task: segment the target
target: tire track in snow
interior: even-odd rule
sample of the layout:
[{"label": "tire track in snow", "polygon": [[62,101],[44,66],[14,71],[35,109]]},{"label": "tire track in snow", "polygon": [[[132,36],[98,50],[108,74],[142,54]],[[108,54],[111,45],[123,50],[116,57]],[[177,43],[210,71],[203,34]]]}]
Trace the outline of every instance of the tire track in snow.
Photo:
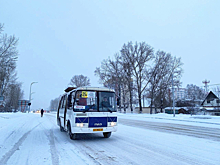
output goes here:
[{"label": "tire track in snow", "polygon": [[9,117],[0,116],[0,118],[9,119]]},{"label": "tire track in snow", "polygon": [[[101,162],[100,162],[96,159],[98,158],[94,156],[95,153],[94,150],[91,151],[91,149],[92,148],[88,147],[84,144],[76,143],[78,144],[74,143],[70,143],[73,145],[76,147],[77,147],[78,151],[83,154],[93,163],[90,164],[102,165]],[[73,154],[75,151],[72,150]],[[91,154],[92,151],[93,153],[94,151],[94,154]],[[88,153],[88,148],[90,151],[90,153],[89,151]],[[69,141],[72,142],[72,141],[73,140]]]},{"label": "tire track in snow", "polygon": [[21,129],[26,125],[26,123],[22,123],[24,124],[18,128],[20,129],[14,130],[5,138],[4,142],[5,144],[6,140],[8,140],[13,134],[17,132]]},{"label": "tire track in snow", "polygon": [[[53,165],[59,165],[59,156],[56,148],[55,141],[55,137],[53,131],[53,129],[50,129],[48,132],[48,129],[43,126],[44,128],[44,132],[47,138],[48,138],[50,149],[52,164]],[[54,123],[50,120],[52,119],[50,118],[51,116],[48,118],[48,113],[47,115],[43,115],[49,119],[51,123]]]},{"label": "tire track in snow", "polygon": [[49,139],[50,144],[49,142],[50,147],[50,151],[52,160],[52,164],[55,165],[59,165],[59,157],[57,153],[57,150],[55,145],[54,138],[53,130],[51,128],[50,132]]},{"label": "tire track in snow", "polygon": [[32,131],[42,123],[40,123],[37,125],[32,129],[24,134],[12,148],[13,149],[11,149],[1,158],[0,163],[2,165],[7,163],[7,162],[16,151],[20,149],[19,148],[30,133]]},{"label": "tire track in snow", "polygon": [[115,160],[117,158],[115,157],[110,155],[106,155],[104,150],[98,151],[99,150],[95,150],[90,147],[84,143],[81,144],[87,149],[85,150],[87,155],[93,159],[97,164],[101,165],[106,163],[107,164],[118,164],[120,163]]},{"label": "tire track in snow", "polygon": [[[61,164],[66,164],[62,162],[65,162],[67,158],[68,160],[68,161],[67,165],[70,161],[69,160],[72,160],[72,164],[77,165],[82,165],[80,164],[87,165],[99,165],[101,164],[97,164],[97,162],[87,155],[83,154],[84,153],[84,149],[82,152],[79,147],[75,148],[75,141],[74,141],[70,139],[69,138],[66,133],[58,131],[59,135],[61,132],[61,134],[64,139],[63,138],[61,142],[61,139],[55,136],[54,135],[54,140],[56,145],[58,149],[57,152],[59,156]],[[70,144],[73,144],[73,147],[70,146]]]},{"label": "tire track in snow", "polygon": [[[88,165],[94,164],[99,165],[103,165],[97,161],[93,156],[86,152],[85,148],[84,147],[86,146],[82,145],[84,146],[82,150],[81,145],[77,145],[76,143],[77,142],[70,139],[69,140],[69,135],[68,135],[64,132],[57,131],[63,135],[61,136],[65,136],[65,141],[62,141],[66,144],[71,144],[75,147],[78,149],[72,149],[70,148],[71,153],[66,151],[67,150],[62,150],[62,154],[57,154],[60,151],[56,152],[56,154],[61,156],[60,157],[62,162],[62,155],[67,155],[66,156],[70,157],[68,158],[73,160],[76,159],[70,156],[74,155],[77,156],[78,159],[82,159],[80,160],[84,162],[82,163]],[[54,118],[55,116],[50,114],[46,114],[46,115],[52,124],[57,128],[57,124],[54,122]],[[53,138],[55,142],[54,144],[58,144],[58,149],[59,147],[59,145],[63,145],[64,144],[60,144],[60,139],[57,139],[57,137],[53,135]],[[74,162],[74,164],[79,164],[79,162]],[[82,153],[84,157],[85,155],[85,158],[81,156]],[[64,146],[63,146],[64,148],[66,147]],[[51,152],[52,154],[52,149]]]}]

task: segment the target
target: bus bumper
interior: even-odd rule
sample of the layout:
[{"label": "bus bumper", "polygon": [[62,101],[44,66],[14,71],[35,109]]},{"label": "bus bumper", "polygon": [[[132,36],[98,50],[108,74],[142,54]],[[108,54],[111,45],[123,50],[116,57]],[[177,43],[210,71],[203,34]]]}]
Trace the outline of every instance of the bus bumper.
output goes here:
[{"label": "bus bumper", "polygon": [[108,132],[116,132],[117,130],[117,126],[113,126],[115,127],[93,127],[89,128],[79,127],[72,127],[72,133],[93,133]]}]

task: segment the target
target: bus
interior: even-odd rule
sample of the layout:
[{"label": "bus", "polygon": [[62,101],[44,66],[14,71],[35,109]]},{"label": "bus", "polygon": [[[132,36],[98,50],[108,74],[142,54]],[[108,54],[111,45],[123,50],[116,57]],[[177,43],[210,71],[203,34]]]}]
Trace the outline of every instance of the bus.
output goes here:
[{"label": "bus", "polygon": [[103,133],[104,138],[109,138],[112,132],[117,132],[117,112],[115,94],[114,90],[108,88],[102,87],[80,87],[76,88],[72,87],[68,87],[65,92],[60,99],[57,114],[57,124],[60,128],[60,132],[67,131],[68,135],[69,135],[70,139],[75,140],[78,134],[87,133]]}]

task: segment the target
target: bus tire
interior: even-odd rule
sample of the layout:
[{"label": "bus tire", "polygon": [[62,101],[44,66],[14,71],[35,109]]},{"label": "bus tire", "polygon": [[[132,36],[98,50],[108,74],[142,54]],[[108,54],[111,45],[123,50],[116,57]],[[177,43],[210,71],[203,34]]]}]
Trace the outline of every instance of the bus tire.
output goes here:
[{"label": "bus tire", "polygon": [[103,132],[104,139],[105,138],[109,138],[111,136],[111,132]]},{"label": "bus tire", "polygon": [[71,128],[69,123],[68,126],[68,134],[71,140],[76,140],[76,134],[74,134],[71,132]]}]

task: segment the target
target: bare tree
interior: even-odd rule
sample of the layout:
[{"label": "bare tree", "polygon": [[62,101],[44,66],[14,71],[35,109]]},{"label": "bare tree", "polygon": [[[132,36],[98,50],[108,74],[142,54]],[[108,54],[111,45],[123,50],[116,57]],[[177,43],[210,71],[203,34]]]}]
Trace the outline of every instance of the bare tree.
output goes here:
[{"label": "bare tree", "polygon": [[50,110],[55,111],[57,111],[59,103],[59,98],[60,97],[56,98],[52,100],[51,99],[50,106]]},{"label": "bare tree", "polygon": [[[132,42],[128,42],[128,44],[124,44],[120,51],[121,55],[117,54],[115,56],[115,60],[107,59],[102,61],[101,67],[97,67],[95,71],[95,75],[100,77],[100,82],[109,87],[115,88],[117,96],[121,99],[120,101],[125,108],[128,101],[133,112],[132,105],[133,101],[132,97],[136,94],[134,91],[137,92],[139,106],[140,108],[140,112],[142,112],[142,106],[141,99],[144,93],[152,98],[151,106],[155,104],[154,100],[159,98],[168,104],[165,100],[165,96],[168,95],[168,89],[170,88],[172,75],[173,75],[175,80],[174,82],[176,86],[180,86],[180,78],[182,74],[182,67],[181,59],[171,56],[171,54],[162,51],[158,51],[155,56],[152,47],[148,45],[144,42],[132,44]],[[125,96],[130,96],[127,100]],[[162,104],[162,101],[159,102]],[[152,114],[152,108],[151,111]]]},{"label": "bare tree", "polygon": [[159,99],[159,101],[157,101],[157,103],[159,102],[161,105],[162,106],[165,95],[167,92],[169,87],[171,87],[171,79],[173,74],[174,76],[174,82],[175,86],[179,86],[180,84],[180,80],[182,73],[182,67],[181,69],[182,63],[180,58],[173,57],[170,53],[168,53],[159,50],[156,54],[156,58],[155,58],[153,67],[152,67],[150,72],[151,76],[150,83],[150,88],[149,88],[151,99],[151,108],[150,112],[152,115],[152,107],[154,104],[155,108],[155,112],[156,114],[156,109],[157,107],[155,103],[155,98]]},{"label": "bare tree", "polygon": [[124,44],[121,50],[121,55],[125,63],[129,63],[130,64],[132,69],[131,72],[133,77],[134,77],[137,87],[138,98],[140,110],[140,114],[142,111],[142,107],[141,100],[142,94],[148,85],[150,81],[151,78],[148,72],[149,72],[150,64],[153,59],[154,59],[154,55],[153,48],[145,43],[145,42],[138,43],[136,42],[133,46],[132,42],[128,42],[128,44]]},{"label": "bare tree", "polygon": [[16,110],[18,109],[18,100],[21,100],[23,97],[24,93],[22,89],[21,90],[22,84],[17,82],[13,82],[11,83],[7,86],[6,94],[5,92],[6,100],[5,98],[6,103],[5,110],[8,111]]},{"label": "bare tree", "polygon": [[0,95],[5,97],[5,110],[10,111],[12,110],[10,109],[15,109],[15,111],[18,107],[18,100],[22,98],[23,96],[23,92],[21,89],[21,83],[16,82],[17,78],[16,71],[16,65],[18,53],[17,48],[18,39],[13,36],[8,36],[7,34],[3,34],[3,24],[0,24]]},{"label": "bare tree", "polygon": [[[166,53],[165,53],[158,51],[157,50],[155,61],[154,59],[154,64],[152,68],[151,69],[150,73],[151,75],[149,91],[150,91],[151,103],[150,107],[151,106],[150,112],[152,115],[152,108],[155,104],[154,100],[156,95],[156,91],[158,90],[159,84],[160,84],[162,80],[165,75],[166,73],[167,75],[166,68],[167,64],[166,57]],[[156,106],[155,107],[156,109]]]},{"label": "bare tree", "polygon": [[205,91],[201,88],[195,85],[191,84],[187,84],[186,89],[186,98],[190,100],[202,100],[204,99],[206,95]]},{"label": "bare tree", "polygon": [[[120,62],[123,68],[122,71],[122,76],[124,80],[124,82],[125,90],[124,90],[126,95],[129,94],[128,103],[129,101],[131,112],[133,112],[133,97],[135,96],[134,93],[136,90],[135,86],[134,88],[132,73],[133,69],[132,71],[132,67],[129,62],[128,64],[123,58],[119,58],[122,60]],[[127,101],[126,103],[126,107],[128,105]],[[123,97],[123,102],[125,101]],[[124,106],[125,108],[125,103]]]},{"label": "bare tree", "polygon": [[[95,75],[99,77],[99,79],[100,83],[109,88],[115,89],[117,99],[120,103],[119,104],[119,110],[121,110],[121,96],[126,98],[126,94],[124,92],[124,83],[125,79],[123,77],[123,69],[120,61],[120,57],[119,54],[115,54],[115,60],[111,60],[110,58],[102,60],[101,67],[97,67],[95,71]],[[121,94],[121,90],[123,94],[122,96]],[[125,100],[124,98],[123,100]]]},{"label": "bare tree", "polygon": [[15,68],[16,70],[16,63],[18,54],[17,47],[18,39],[13,36],[9,36],[6,34],[2,34],[3,28],[3,24],[0,24],[0,79],[1,95],[4,95],[5,90],[10,81],[15,77],[16,77]]},{"label": "bare tree", "polygon": [[74,75],[70,81],[70,85],[74,86],[74,87],[89,86],[90,86],[90,80],[87,76],[81,75],[75,75],[75,77]]},{"label": "bare tree", "polygon": [[[105,86],[110,88],[114,88],[118,83],[117,83],[120,79],[120,70],[119,65],[121,65],[117,62],[108,58],[109,59],[104,59],[101,63],[101,67],[97,67],[95,71],[94,72],[95,75],[99,77],[99,82]],[[116,60],[119,58],[118,54],[115,54]]]}]

